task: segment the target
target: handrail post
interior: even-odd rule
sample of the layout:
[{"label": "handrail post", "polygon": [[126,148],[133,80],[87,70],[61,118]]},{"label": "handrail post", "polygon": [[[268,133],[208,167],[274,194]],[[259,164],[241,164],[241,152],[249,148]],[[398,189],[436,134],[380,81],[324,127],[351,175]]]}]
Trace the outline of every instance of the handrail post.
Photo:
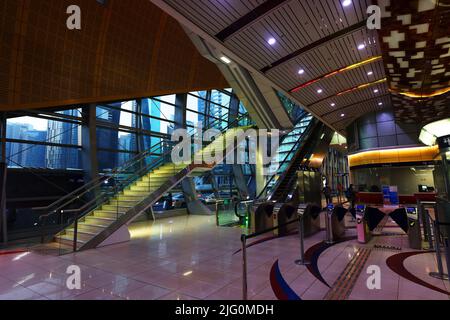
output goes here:
[{"label": "handrail post", "polygon": [[243,275],[242,284],[242,297],[245,302],[248,298],[248,293],[247,274],[247,257],[246,246],[247,248],[246,241],[246,236],[244,233],[241,237],[242,247],[242,256],[243,260],[242,262],[243,272],[242,277]]},{"label": "handrail post", "polygon": [[77,252],[77,246],[78,230],[78,213],[76,213],[75,218],[74,229],[74,233],[73,250],[75,252]]},{"label": "handrail post", "polygon": [[45,226],[47,222],[47,216],[45,216],[44,215],[43,220],[41,224],[41,244],[44,244],[45,242]]},{"label": "handrail post", "polygon": [[216,199],[215,207],[217,208],[215,208],[216,220],[216,226],[219,226],[220,225],[219,220],[219,203]]}]

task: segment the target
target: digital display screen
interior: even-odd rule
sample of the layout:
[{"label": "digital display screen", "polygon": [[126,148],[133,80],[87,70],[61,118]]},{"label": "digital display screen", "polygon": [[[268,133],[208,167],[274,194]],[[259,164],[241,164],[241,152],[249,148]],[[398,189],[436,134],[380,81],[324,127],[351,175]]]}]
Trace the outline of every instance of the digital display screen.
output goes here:
[{"label": "digital display screen", "polygon": [[414,207],[410,207],[406,208],[406,210],[408,214],[415,214],[416,212],[416,208]]}]

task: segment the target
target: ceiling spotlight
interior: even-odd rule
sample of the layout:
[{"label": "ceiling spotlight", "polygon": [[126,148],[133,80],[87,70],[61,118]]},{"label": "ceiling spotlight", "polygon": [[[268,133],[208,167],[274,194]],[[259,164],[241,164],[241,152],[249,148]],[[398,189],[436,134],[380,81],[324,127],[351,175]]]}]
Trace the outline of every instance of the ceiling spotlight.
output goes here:
[{"label": "ceiling spotlight", "polygon": [[343,113],[342,112],[341,117],[345,117],[345,114]]},{"label": "ceiling spotlight", "polygon": [[372,92],[377,93],[380,91],[377,89],[376,89]]},{"label": "ceiling spotlight", "polygon": [[271,38],[267,41],[269,45],[273,45],[276,44],[276,39],[275,38]]},{"label": "ceiling spotlight", "polygon": [[300,69],[298,72],[299,75],[301,75],[305,73],[305,70],[304,69]]},{"label": "ceiling spotlight", "polygon": [[369,76],[373,75],[373,71],[370,71],[366,74]]},{"label": "ceiling spotlight", "polygon": [[367,46],[364,44],[359,44],[358,46],[358,50],[362,50]]},{"label": "ceiling spotlight", "polygon": [[381,106],[384,104],[381,102],[379,102],[378,105]]},{"label": "ceiling spotlight", "polygon": [[230,64],[231,62],[231,60],[225,56],[222,56],[220,59],[221,61],[227,64]]},{"label": "ceiling spotlight", "polygon": [[335,107],[337,105],[335,103],[331,103],[331,107]]},{"label": "ceiling spotlight", "polygon": [[343,6],[346,7],[350,5],[351,5],[352,1],[350,0],[344,0],[342,3]]},{"label": "ceiling spotlight", "polygon": [[320,94],[324,91],[322,89],[318,89],[317,92],[319,94]]}]

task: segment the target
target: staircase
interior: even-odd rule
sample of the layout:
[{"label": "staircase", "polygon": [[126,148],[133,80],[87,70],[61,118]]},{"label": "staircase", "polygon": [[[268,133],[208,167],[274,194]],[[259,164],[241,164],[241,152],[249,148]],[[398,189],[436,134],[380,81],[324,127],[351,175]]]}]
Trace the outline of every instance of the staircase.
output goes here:
[{"label": "staircase", "polygon": [[[76,251],[94,248],[101,244],[112,234],[150,208],[166,193],[170,191],[189,175],[211,170],[227,156],[227,152],[234,151],[235,147],[233,136],[241,137],[251,126],[228,129],[219,137],[194,155],[192,162],[175,164],[169,161],[171,149],[152,163],[121,181],[117,179],[119,186],[115,186],[116,192],[100,192],[91,203],[95,203],[95,208],[81,212],[75,222],[56,235],[54,240],[59,243],[62,247],[71,248]],[[216,158],[217,162],[209,163],[194,161],[194,159],[203,159],[215,151],[222,155]],[[94,192],[104,183],[108,183],[112,179],[110,178],[87,188],[88,192]],[[142,158],[132,162],[135,164],[147,160]],[[134,166],[130,163],[127,170]],[[58,209],[60,210],[65,205],[60,205]],[[121,176],[116,173],[115,178]],[[109,195],[105,199],[105,194]]]}]

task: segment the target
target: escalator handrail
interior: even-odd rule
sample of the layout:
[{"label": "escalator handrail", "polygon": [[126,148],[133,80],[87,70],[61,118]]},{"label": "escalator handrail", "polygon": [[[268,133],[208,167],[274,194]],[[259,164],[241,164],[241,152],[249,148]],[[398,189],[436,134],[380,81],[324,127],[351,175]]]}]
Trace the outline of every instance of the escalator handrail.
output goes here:
[{"label": "escalator handrail", "polygon": [[[305,132],[306,134],[306,138],[302,140],[302,144],[306,143],[306,139],[307,140],[312,137],[314,130],[321,124],[318,120],[310,124],[312,125],[308,128],[309,132]],[[284,172],[281,176],[272,190],[272,194],[274,194],[277,189],[282,182],[284,182],[284,180],[294,163],[291,163],[289,167]],[[298,154],[303,153],[301,152],[305,151],[301,158],[304,159],[307,151],[306,149],[306,152],[303,147],[299,147],[293,159],[299,156]],[[287,184],[290,185],[292,184],[292,181],[296,179],[296,178],[295,174],[288,180]]]},{"label": "escalator handrail", "polygon": [[[279,167],[281,167],[287,162],[290,155],[298,150],[298,145],[303,143],[305,139],[303,138],[306,136],[310,134],[312,130],[312,126],[313,127],[319,122],[315,119],[312,119],[308,127],[302,135],[301,139],[298,139],[289,152],[280,164]],[[274,180],[277,175],[278,174],[274,174],[269,180],[266,184],[262,191],[260,193],[256,198],[256,199],[260,199],[269,186],[272,181]],[[288,170],[285,170],[281,176],[279,180],[279,181],[287,174]]]}]

